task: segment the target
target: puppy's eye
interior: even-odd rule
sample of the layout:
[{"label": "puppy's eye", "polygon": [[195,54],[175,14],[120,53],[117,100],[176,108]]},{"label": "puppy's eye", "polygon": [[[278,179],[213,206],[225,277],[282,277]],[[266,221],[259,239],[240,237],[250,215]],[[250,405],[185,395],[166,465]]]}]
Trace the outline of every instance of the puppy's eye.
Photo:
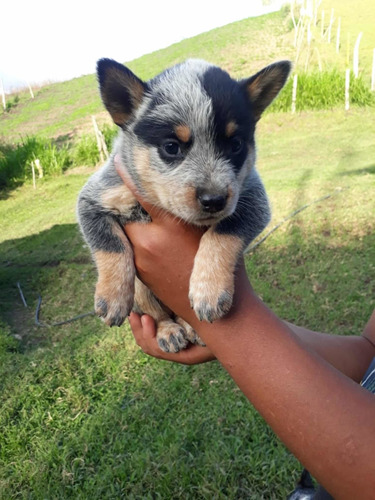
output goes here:
[{"label": "puppy's eye", "polygon": [[234,137],[231,141],[231,152],[234,154],[239,154],[242,150],[244,146],[244,144],[243,140],[239,137]]},{"label": "puppy's eye", "polygon": [[172,157],[177,156],[181,154],[181,150],[180,146],[178,142],[173,140],[167,140],[162,146],[163,151],[165,152],[167,156]]}]

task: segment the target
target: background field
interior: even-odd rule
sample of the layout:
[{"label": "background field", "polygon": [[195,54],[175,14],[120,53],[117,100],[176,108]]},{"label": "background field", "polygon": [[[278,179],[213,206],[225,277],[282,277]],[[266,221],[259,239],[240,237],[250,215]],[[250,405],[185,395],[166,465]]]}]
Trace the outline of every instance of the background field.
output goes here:
[{"label": "background field", "polygon": [[[42,297],[41,320],[47,323],[62,320],[92,309],[96,272],[76,226],[75,203],[78,192],[95,166],[67,170],[63,175],[39,181],[35,191],[29,182],[0,192],[0,401],[0,499],[75,498],[79,499],[154,498],[283,499],[292,489],[302,467],[276,438],[217,362],[189,368],[151,359],[138,351],[127,326],[109,330],[92,316],[62,327],[38,328],[33,319],[39,293]],[[331,193],[332,197],[312,205],[275,231],[246,261],[253,285],[265,302],[281,317],[308,327],[342,335],[359,334],[374,306],[375,284],[374,188],[375,164],[375,108],[354,106],[348,113],[341,108],[296,113],[269,113],[262,119],[257,130],[259,170],[265,182],[273,208],[271,227],[297,208]],[[223,65],[240,77],[275,59],[293,56],[287,17],[278,13],[258,19],[241,21],[132,62],[144,78],[150,76],[163,67],[189,55],[200,55]],[[90,112],[105,120],[96,93],[94,77],[90,76],[41,89],[35,102],[23,101],[0,121],[1,134],[10,142],[27,133],[71,140],[90,125]],[[369,17],[350,16],[349,1],[322,3],[342,11],[354,34]],[[373,3],[361,1],[356,5],[359,15],[364,7],[374,15]],[[16,282],[21,285],[29,307],[22,305]]]}]

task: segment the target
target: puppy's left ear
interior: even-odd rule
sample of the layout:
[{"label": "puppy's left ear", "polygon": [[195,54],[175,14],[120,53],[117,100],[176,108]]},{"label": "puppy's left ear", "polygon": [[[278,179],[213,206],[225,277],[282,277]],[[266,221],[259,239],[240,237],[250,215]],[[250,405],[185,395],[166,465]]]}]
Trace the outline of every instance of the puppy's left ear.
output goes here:
[{"label": "puppy's left ear", "polygon": [[147,85],[126,67],[116,61],[109,59],[100,59],[97,64],[97,73],[102,101],[116,124],[122,128],[125,128],[128,120],[132,118],[136,110],[142,102]]},{"label": "puppy's left ear", "polygon": [[270,104],[277,95],[284,85],[287,79],[291,69],[291,65],[290,61],[280,61],[266,67],[256,74],[245,80],[240,81],[240,85],[244,87],[251,102],[256,121],[259,120],[263,112]]}]

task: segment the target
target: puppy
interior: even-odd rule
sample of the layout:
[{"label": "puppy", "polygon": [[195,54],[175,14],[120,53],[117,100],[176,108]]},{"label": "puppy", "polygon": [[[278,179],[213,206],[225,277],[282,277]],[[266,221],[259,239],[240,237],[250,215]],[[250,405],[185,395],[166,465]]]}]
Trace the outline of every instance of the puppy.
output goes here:
[{"label": "puppy", "polygon": [[235,81],[223,70],[202,60],[188,60],[165,71],[148,82],[144,82],[124,66],[112,60],[103,59],[98,62],[97,73],[102,100],[119,130],[112,155],[106,164],[90,178],[79,195],[77,210],[80,227],[96,263],[98,274],[95,296],[95,312],[110,326],[120,326],[131,311],[150,314],[156,320],[158,345],[166,352],[177,352],[191,342],[201,342],[194,331],[183,319],[174,316],[136,277],[131,246],[121,226],[133,221],[150,221],[148,216],[122,181],[114,167],[114,154],[118,154],[130,177],[144,198],[189,223],[208,228],[202,237],[190,280],[189,299],[198,319],[211,322],[223,316],[230,310],[234,291],[234,273],[237,260],[250,241],[258,235],[270,221],[270,210],[264,187],[255,167],[255,148],[254,135],[256,124],[265,108],[271,103],[285,83],[290,71],[290,62],[283,61],[270,65],[249,78]]}]

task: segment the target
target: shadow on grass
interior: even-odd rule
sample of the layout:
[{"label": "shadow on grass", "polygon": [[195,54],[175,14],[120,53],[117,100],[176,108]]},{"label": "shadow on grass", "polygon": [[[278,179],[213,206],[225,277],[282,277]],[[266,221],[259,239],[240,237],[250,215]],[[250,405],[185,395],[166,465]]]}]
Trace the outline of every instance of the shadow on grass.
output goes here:
[{"label": "shadow on grass", "polygon": [[6,200],[10,197],[12,196],[12,192],[18,187],[22,185],[25,182],[18,180],[14,180],[11,184],[11,185],[4,187],[6,186],[1,186],[0,189],[0,200]]},{"label": "shadow on grass", "polygon": [[[34,323],[34,313],[38,296],[41,295],[44,303],[54,299],[50,295],[52,289],[57,302],[63,297],[65,302],[71,301],[72,305],[76,303],[75,296],[69,294],[69,285],[63,277],[68,269],[73,276],[69,277],[72,293],[74,289],[73,284],[78,280],[74,278],[74,273],[87,272],[94,269],[88,250],[84,248],[83,241],[76,224],[54,225],[48,230],[22,238],[4,241],[0,246],[0,301],[2,305],[0,312],[0,319],[11,326],[25,344],[36,345],[34,337],[39,338],[38,330]],[[17,283],[19,283],[27,303],[28,307],[24,307]],[[74,313],[74,307],[68,307],[70,313]],[[76,314],[80,314],[79,305],[78,301]],[[63,307],[59,314],[66,314]],[[49,319],[53,322],[53,318]]]},{"label": "shadow on grass", "polygon": [[361,175],[370,174],[374,175],[375,173],[375,165],[369,165],[368,167],[349,170],[342,172],[338,173],[338,175],[343,176]]}]

